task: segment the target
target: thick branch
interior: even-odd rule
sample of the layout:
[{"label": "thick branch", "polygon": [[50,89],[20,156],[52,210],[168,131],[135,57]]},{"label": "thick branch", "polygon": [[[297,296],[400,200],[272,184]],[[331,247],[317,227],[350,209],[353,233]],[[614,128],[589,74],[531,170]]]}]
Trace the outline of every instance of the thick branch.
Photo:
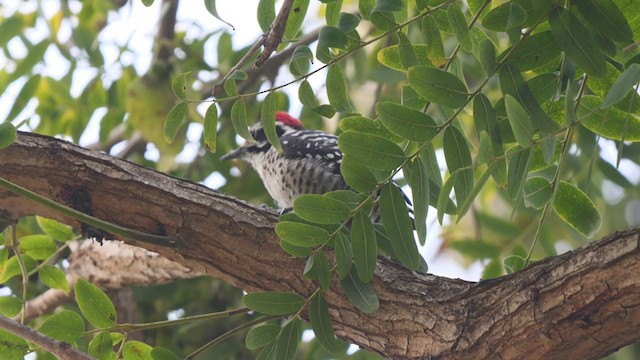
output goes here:
[{"label": "thick branch", "polygon": [[[516,274],[478,283],[413,273],[385,259],[380,259],[373,285],[380,299],[380,310],[373,314],[363,314],[352,307],[336,283],[327,294],[331,314],[338,336],[393,359],[417,359],[431,356],[440,359],[510,359],[569,358],[592,359],[601,357],[640,338],[640,261],[638,247],[640,229],[629,229],[569,253],[543,260]],[[272,290],[296,292],[308,296],[316,287],[302,276],[304,261],[286,256],[279,248],[273,229],[277,214],[199,185],[171,177],[104,154],[83,149],[59,140],[31,134],[20,134],[15,144],[0,152],[0,176],[55,200],[119,225],[159,235],[178,236],[184,239],[182,248],[169,249],[124,239],[128,242],[156,252],[187,267],[224,280],[248,291]],[[36,214],[57,218],[73,225],[77,224],[25,199],[0,190],[0,211],[15,217]]]}]

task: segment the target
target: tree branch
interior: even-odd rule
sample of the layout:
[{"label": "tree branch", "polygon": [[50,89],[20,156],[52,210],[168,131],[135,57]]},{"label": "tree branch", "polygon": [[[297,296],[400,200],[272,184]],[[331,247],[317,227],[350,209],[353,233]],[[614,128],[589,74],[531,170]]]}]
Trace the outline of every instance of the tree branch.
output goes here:
[{"label": "tree branch", "polygon": [[26,340],[37,345],[54,355],[59,359],[78,360],[91,360],[93,358],[81,352],[69,344],[54,339],[23,325],[15,321],[0,315],[0,328],[1,328],[21,337]]},{"label": "tree branch", "polygon": [[[380,310],[373,314],[362,314],[346,300],[335,278],[332,288],[326,294],[336,333],[342,338],[393,359],[414,359],[430,357],[441,359],[512,359],[567,358],[596,359],[640,338],[640,284],[639,229],[629,229],[565,254],[545,259],[518,273],[477,283],[413,273],[390,261],[380,258],[373,285],[380,299]],[[273,230],[278,214],[213,190],[55,139],[37,135],[20,133],[15,143],[0,152],[0,176],[52,199],[118,225],[160,235],[179,236],[186,240],[180,248],[166,248],[125,239],[129,243],[154,251],[185,266],[221,279],[248,291],[293,291],[304,296],[312,293],[317,286],[302,276],[304,260],[288,257],[280,248]],[[55,218],[78,227],[78,222],[63,217],[40,205],[6,191],[0,191],[0,209],[14,218],[34,214]]]}]

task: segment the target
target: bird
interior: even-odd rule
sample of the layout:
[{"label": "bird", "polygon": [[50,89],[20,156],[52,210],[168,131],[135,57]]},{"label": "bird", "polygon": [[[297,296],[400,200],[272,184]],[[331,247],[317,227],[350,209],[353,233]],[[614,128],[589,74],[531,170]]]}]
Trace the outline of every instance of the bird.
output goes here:
[{"label": "bird", "polygon": [[222,156],[221,160],[239,159],[248,162],[258,174],[268,192],[281,210],[292,209],[294,200],[299,196],[306,194],[322,194],[336,190],[348,189],[348,187],[340,171],[340,167],[343,155],[338,146],[338,136],[321,131],[305,129],[300,120],[285,112],[275,112],[276,132],[282,148],[281,152],[277,151],[268,141],[261,122],[254,124],[249,130],[256,142],[246,142],[238,148]]}]

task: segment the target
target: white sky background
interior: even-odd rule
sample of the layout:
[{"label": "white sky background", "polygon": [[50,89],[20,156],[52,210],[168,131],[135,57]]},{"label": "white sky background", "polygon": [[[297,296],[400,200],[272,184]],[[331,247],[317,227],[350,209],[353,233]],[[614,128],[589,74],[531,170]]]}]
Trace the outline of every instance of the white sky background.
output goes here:
[{"label": "white sky background", "polygon": [[[144,7],[140,0],[132,0],[117,14],[110,14],[108,21],[109,25],[102,33],[100,40],[107,69],[105,76],[109,79],[118,79],[119,69],[109,69],[118,54],[115,46],[123,46],[128,40],[129,46],[134,52],[122,57],[127,64],[134,64],[139,74],[144,73],[151,62],[151,48],[159,17],[161,0],[156,0],[153,6],[149,8]],[[221,17],[235,26],[235,31],[211,16],[205,8],[202,0],[189,0],[180,2],[178,14],[178,31],[190,30],[186,33],[188,38],[197,38],[213,30],[223,28],[232,34],[233,49],[238,49],[253,43],[261,33],[256,18],[256,11],[258,0],[217,0],[218,12]],[[441,243],[437,224],[435,210],[431,208],[428,222],[429,230],[427,244],[421,251],[429,266],[429,273],[475,281],[479,279],[483,266],[478,260],[465,268],[451,252],[436,256]],[[68,67],[65,60],[51,47],[45,55],[46,66],[39,65],[38,70],[44,75],[59,78],[66,74]],[[24,83],[25,79],[14,82],[8,89],[0,89],[0,120],[6,116],[17,94]],[[97,142],[99,120],[106,110],[102,109],[95,112],[80,142],[82,146]],[[202,127],[198,124],[191,124],[187,138],[192,142],[180,156],[178,160],[187,161],[195,155]],[[9,17],[18,7],[24,11],[32,10],[33,2],[24,2],[13,0],[0,0],[0,15]],[[86,67],[74,76],[73,94],[78,95],[87,83],[95,74],[95,70]],[[633,183],[640,183],[640,171],[636,165],[629,161],[623,161],[621,168]],[[216,48],[217,35],[205,45],[206,60],[213,65],[217,59]],[[46,24],[38,23],[35,30],[30,30],[27,34],[28,38],[35,42],[47,35]],[[59,5],[57,0],[42,0],[42,8],[49,19],[57,10]],[[15,40],[10,43],[10,50],[14,57],[22,57],[26,55],[26,49]],[[616,149],[610,140],[602,155],[607,161],[615,163]],[[300,107],[296,101],[297,85],[290,88],[293,115],[299,115]],[[15,120],[16,124],[25,118],[33,115],[34,102]],[[319,12],[320,1],[310,1],[309,19]],[[310,78],[315,88],[321,88],[325,76],[320,75]],[[205,184],[215,188],[223,184],[213,175]],[[321,20],[305,20],[306,29],[311,29],[321,24]],[[615,192],[622,194],[615,184],[610,184],[613,201],[620,201],[620,196],[615,200]],[[70,35],[70,28],[63,26],[60,35],[63,40]],[[152,159],[157,157],[154,148],[150,147],[145,155]],[[186,25],[193,22],[202,27],[201,32]],[[6,59],[0,54],[0,69],[7,65]],[[72,9],[78,10],[80,6],[78,1],[71,1]],[[289,80],[282,76],[278,79],[279,83]],[[444,164],[444,159],[440,158],[440,163]]]}]

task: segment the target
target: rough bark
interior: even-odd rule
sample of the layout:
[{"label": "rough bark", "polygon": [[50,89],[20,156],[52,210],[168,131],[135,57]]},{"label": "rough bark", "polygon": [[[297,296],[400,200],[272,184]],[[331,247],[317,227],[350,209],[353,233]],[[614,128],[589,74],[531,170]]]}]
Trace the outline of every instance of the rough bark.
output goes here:
[{"label": "rough bark", "polygon": [[[380,310],[373,314],[363,314],[352,307],[335,282],[327,297],[336,332],[342,338],[393,359],[435,358],[440,359],[597,359],[640,338],[640,263],[638,248],[640,229],[629,229],[560,256],[545,259],[520,272],[493,280],[476,283],[411,272],[381,257],[373,284],[380,300]],[[15,144],[0,152],[0,176],[50,198],[119,225],[156,234],[178,236],[182,241],[178,248],[168,248],[122,239],[127,242],[156,252],[187,267],[224,280],[247,291],[274,290],[310,295],[316,286],[302,276],[304,261],[286,256],[279,248],[273,229],[277,217],[275,213],[210,189],[58,140],[31,134],[20,134]],[[26,199],[0,190],[0,210],[13,218],[33,214],[56,218],[73,225],[78,224]]]}]

